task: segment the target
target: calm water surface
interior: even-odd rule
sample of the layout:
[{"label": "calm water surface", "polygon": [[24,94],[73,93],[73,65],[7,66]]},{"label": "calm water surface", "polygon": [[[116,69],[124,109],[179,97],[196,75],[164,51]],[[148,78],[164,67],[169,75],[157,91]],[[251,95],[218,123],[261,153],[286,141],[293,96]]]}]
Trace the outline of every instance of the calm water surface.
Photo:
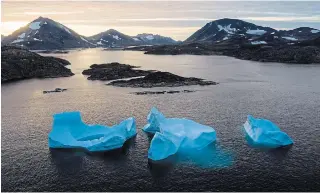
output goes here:
[{"label": "calm water surface", "polygon": [[[320,66],[310,65],[291,65],[272,63],[260,63],[240,60],[222,56],[161,56],[145,55],[141,52],[121,51],[102,51],[98,48],[79,51],[72,51],[68,54],[54,55],[71,61],[71,70],[77,75],[73,77],[41,80],[37,79],[25,80],[2,85],[1,117],[2,155],[2,191],[303,191],[320,191]],[[185,117],[215,128],[219,139],[216,146],[231,156],[229,165],[220,167],[202,167],[188,162],[163,165],[148,163],[147,153],[151,138],[140,130],[146,122],[146,116],[152,106],[158,107],[167,117]],[[81,111],[84,121],[89,124],[115,124],[128,117],[133,116],[137,119],[138,135],[122,149],[102,155],[89,155],[79,151],[50,151],[47,144],[47,135],[51,128],[53,114],[64,111],[75,111]],[[129,88],[118,88],[107,86],[101,81],[89,81],[80,73],[94,63],[115,62],[140,66],[144,69],[152,69],[172,72],[184,76],[193,76],[219,82],[219,85],[203,87],[197,86],[178,88],[174,90],[192,89],[198,92],[160,95],[137,96],[129,93],[149,89]],[[296,142],[290,149],[270,151],[249,148],[240,129],[248,114],[272,120]],[[42,90],[50,90],[58,87],[69,89],[62,93],[42,94]],[[149,90],[168,90],[171,88],[154,88]]]}]

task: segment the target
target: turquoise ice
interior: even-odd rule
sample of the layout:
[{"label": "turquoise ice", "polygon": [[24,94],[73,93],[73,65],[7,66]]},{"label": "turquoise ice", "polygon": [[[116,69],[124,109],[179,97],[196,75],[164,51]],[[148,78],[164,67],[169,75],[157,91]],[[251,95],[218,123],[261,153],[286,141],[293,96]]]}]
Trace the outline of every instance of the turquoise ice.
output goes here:
[{"label": "turquoise ice", "polygon": [[276,148],[293,144],[293,142],[291,138],[285,133],[281,131],[279,127],[270,121],[265,119],[257,119],[250,115],[248,115],[247,120],[244,125],[244,129],[246,133],[247,136],[246,136],[249,144],[257,147],[272,148]]},{"label": "turquoise ice", "polygon": [[184,118],[167,118],[160,112],[156,108],[152,108],[147,118],[148,124],[142,129],[146,132],[155,133],[155,134],[151,142],[148,154],[149,159],[155,160],[162,160],[166,158],[179,152],[190,153],[198,151],[206,147],[213,142],[216,141],[216,134],[215,130],[211,127],[204,125],[198,123]]},{"label": "turquoise ice", "polygon": [[92,152],[105,151],[114,149],[122,147],[126,140],[136,135],[136,126],[135,119],[131,117],[121,122],[120,124],[109,127],[110,126],[98,125],[87,125],[81,120],[81,116],[80,112],[62,112],[64,113],[55,114],[53,117],[53,127],[51,131],[48,136],[49,138],[49,148],[83,148],[87,150]]}]

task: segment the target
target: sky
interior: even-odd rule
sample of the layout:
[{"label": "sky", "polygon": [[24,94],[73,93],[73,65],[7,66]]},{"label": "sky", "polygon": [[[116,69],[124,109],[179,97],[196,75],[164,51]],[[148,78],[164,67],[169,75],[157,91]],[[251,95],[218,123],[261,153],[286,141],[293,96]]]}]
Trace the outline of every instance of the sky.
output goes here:
[{"label": "sky", "polygon": [[207,23],[214,20],[224,18],[235,18],[240,19],[260,25],[280,29],[291,29],[299,27],[312,27],[320,30],[320,1],[307,2],[287,1],[270,1],[266,2],[256,1],[245,2],[241,1],[232,2],[228,1],[141,1],[24,1],[9,0],[1,2],[1,34],[8,35],[19,28],[27,24],[40,16],[52,19],[72,29],[78,33],[85,36],[90,36],[107,30],[112,28],[128,35],[136,35],[140,33],[149,33],[158,34],[171,37],[177,40],[184,40]]}]

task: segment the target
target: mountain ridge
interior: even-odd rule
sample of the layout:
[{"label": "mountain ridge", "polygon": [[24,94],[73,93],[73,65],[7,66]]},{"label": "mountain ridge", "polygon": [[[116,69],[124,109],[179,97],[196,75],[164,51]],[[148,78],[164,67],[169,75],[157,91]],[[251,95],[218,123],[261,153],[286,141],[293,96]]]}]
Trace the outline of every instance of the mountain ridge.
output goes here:
[{"label": "mountain ridge", "polygon": [[217,43],[229,40],[229,39],[238,38],[236,39],[242,38],[247,43],[256,44],[281,43],[291,43],[297,41],[303,41],[307,40],[314,39],[320,36],[320,30],[314,28],[306,27],[300,27],[290,30],[277,30],[270,27],[266,27],[257,25],[252,23],[237,19],[224,18],[209,22],[186,39],[183,43]]},{"label": "mountain ridge", "polygon": [[173,40],[172,38],[150,33],[141,33],[134,36],[130,36],[113,29],[108,30],[88,37],[80,35],[73,30],[60,23],[48,18],[41,16],[31,22],[15,31],[10,35],[6,36],[2,36],[1,43],[4,45],[12,45],[21,46],[33,50],[42,50],[82,48],[99,47],[104,47],[109,48],[135,46],[152,45],[170,45],[183,43],[186,44],[193,43],[232,44],[250,44],[254,45],[261,44],[277,45],[282,44],[294,44],[303,41],[311,40],[320,37],[320,30],[308,27],[300,27],[289,30],[277,30],[270,27],[266,27],[238,19],[225,18],[211,21],[195,32],[183,42]]}]

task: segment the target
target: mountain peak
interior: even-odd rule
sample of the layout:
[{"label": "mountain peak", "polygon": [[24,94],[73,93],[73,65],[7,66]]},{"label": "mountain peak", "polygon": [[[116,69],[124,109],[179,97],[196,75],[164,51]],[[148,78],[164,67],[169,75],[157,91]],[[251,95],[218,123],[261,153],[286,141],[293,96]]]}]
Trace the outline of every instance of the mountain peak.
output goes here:
[{"label": "mountain peak", "polygon": [[120,33],[120,32],[114,29],[110,29],[105,32],[112,33]]},{"label": "mountain peak", "polygon": [[22,46],[26,48],[33,49],[56,49],[71,48],[86,47],[90,47],[93,45],[84,38],[72,30],[65,26],[51,19],[40,16],[25,26],[15,31],[10,35],[5,38],[2,42],[4,44],[17,45]]}]

